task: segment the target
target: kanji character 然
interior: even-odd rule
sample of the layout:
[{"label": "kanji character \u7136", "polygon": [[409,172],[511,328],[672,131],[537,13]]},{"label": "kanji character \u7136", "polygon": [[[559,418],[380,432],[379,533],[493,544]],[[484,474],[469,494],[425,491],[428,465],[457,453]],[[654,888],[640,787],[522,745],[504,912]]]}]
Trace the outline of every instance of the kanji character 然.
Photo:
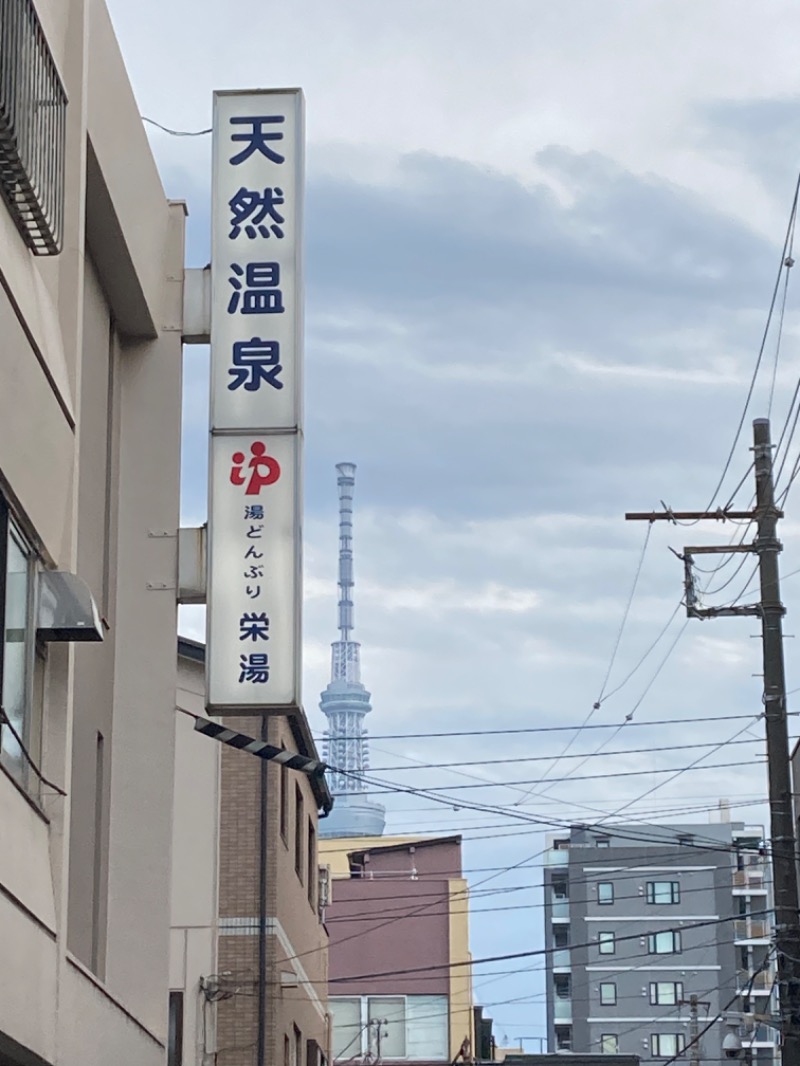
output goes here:
[{"label": "kanji character \u7136", "polygon": [[243,230],[249,239],[254,239],[259,235],[267,239],[272,235],[281,240],[284,236],[283,226],[285,219],[276,209],[284,204],[283,190],[278,187],[273,188],[267,187],[262,192],[241,187],[228,202],[231,213],[231,226],[230,239],[236,239]]}]

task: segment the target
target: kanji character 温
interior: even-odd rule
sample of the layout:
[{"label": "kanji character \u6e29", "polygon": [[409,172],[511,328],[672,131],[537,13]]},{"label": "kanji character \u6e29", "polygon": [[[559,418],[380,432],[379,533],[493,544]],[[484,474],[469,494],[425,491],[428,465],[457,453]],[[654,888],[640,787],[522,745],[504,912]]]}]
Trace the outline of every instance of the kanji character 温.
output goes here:
[{"label": "kanji character \u6e29", "polygon": [[[244,268],[238,264],[231,264],[233,276],[228,279],[233,288],[227,309],[229,314],[236,313],[241,303],[241,314],[263,314],[282,313],[286,310],[282,302],[282,294],[280,288],[280,264],[276,262],[247,263]],[[245,280],[243,285],[241,280],[243,276]]]},{"label": "kanji character \u6e29", "polygon": [[283,140],[283,132],[279,130],[270,131],[263,128],[268,124],[283,124],[286,116],[270,116],[254,117],[236,116],[230,118],[230,125],[235,126],[250,126],[250,130],[230,135],[233,142],[246,142],[244,148],[238,153],[230,158],[230,163],[235,166],[244,162],[258,151],[273,163],[282,164],[286,158],[269,147],[269,142],[277,142]]},{"label": "kanji character \u6e29", "polygon": [[234,342],[233,346],[232,367],[228,369],[232,379],[228,384],[228,389],[232,391],[244,386],[245,391],[252,392],[258,391],[263,381],[277,390],[283,389],[283,383],[278,377],[283,368],[279,361],[280,357],[280,347],[278,341],[265,341],[258,337],[254,337],[249,341]]},{"label": "kanji character \u6e29", "polygon": [[281,240],[284,236],[283,226],[285,218],[277,211],[278,207],[284,204],[283,190],[278,187],[273,188],[265,187],[262,193],[257,190],[250,190],[242,186],[229,201],[231,215],[229,239],[236,239],[243,230],[249,239],[254,239],[259,235],[267,239],[272,235]]}]

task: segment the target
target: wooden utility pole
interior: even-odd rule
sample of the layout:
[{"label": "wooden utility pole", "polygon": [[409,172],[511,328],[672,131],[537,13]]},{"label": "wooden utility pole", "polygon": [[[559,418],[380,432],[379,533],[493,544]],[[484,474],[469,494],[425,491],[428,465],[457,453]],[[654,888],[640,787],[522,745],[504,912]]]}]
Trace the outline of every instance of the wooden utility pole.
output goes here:
[{"label": "wooden utility pole", "polygon": [[[690,1014],[689,1041],[686,1048],[690,1053],[690,1061],[693,1066],[700,1066],[702,1058],[700,1039],[698,1010],[700,1003],[697,994],[691,994],[688,1000],[679,1000],[679,1006],[689,1006]],[[707,1002],[702,1002],[708,1011],[711,1005]]]},{"label": "wooden utility pole", "polygon": [[[772,444],[769,419],[756,419],[753,424],[756,506],[753,512],[728,511],[675,513],[666,508],[663,512],[625,514],[627,520],[688,520],[742,518],[755,520],[757,533],[752,544],[684,548],[683,556],[686,610],[689,617],[756,616],[761,618],[763,654],[764,708],[768,769],[771,847],[774,887],[775,927],[782,1040],[782,1066],[800,1066],[800,921],[798,917],[798,888],[796,842],[793,813],[782,624],[785,609],[780,598],[778,556],[782,548],[777,536],[777,521],[784,516],[775,503]],[[758,603],[720,608],[703,608],[699,605],[693,573],[694,555],[747,551],[758,556],[760,596]]]}]

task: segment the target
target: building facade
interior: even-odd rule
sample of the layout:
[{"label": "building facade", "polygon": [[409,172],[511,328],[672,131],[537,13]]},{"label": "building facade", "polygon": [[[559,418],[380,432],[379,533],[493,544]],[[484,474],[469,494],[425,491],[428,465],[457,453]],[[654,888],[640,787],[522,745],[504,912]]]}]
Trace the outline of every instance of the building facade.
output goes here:
[{"label": "building facade", "polygon": [[736,823],[664,827],[639,825],[578,828],[550,838],[544,877],[548,1032],[550,1051],[636,1055],[649,1060],[666,1060],[683,1053],[692,1038],[691,998],[696,995],[699,1025],[721,1013],[726,1024],[714,1025],[702,1038],[702,1056],[708,1061],[725,1059],[721,1044],[731,1026],[738,1031],[748,1060],[771,1064],[776,1054],[776,1032],[758,1019],[771,1016],[775,1010],[770,881],[762,830]]},{"label": "building facade", "polygon": [[164,1063],[167,1036],[170,825],[173,777],[177,539],[180,478],[181,332],[185,210],[165,197],[103,0],[6,0],[0,27],[0,438],[0,750],[0,1062],[73,1066]]},{"label": "building facade", "polygon": [[[171,990],[173,1066],[320,1066],[329,1059],[329,1020],[327,1003],[328,937],[323,921],[325,883],[321,889],[318,853],[319,815],[329,811],[332,799],[323,780],[273,764],[194,732],[192,717],[179,713],[176,725],[176,776],[173,833],[175,864],[172,899]],[[178,641],[179,661],[178,708],[195,715],[204,715],[204,645],[182,638]],[[291,716],[273,715],[264,719],[269,744],[316,759],[316,750],[303,712]],[[223,718],[226,728],[261,738],[261,717]]]},{"label": "building facade", "polygon": [[332,1058],[336,1061],[397,1061],[451,1063],[461,1054],[471,1058],[475,1047],[468,921],[468,885],[462,875],[461,838],[392,837],[371,839],[324,839],[321,845],[321,861],[331,869],[330,899],[325,918],[330,935],[329,1004],[333,1020]]}]

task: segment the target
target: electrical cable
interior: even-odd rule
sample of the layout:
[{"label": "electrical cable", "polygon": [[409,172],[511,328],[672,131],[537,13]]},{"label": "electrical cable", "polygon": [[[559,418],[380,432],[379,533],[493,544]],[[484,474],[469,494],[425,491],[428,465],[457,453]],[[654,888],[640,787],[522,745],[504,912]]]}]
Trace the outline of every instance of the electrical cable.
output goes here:
[{"label": "electrical cable", "polygon": [[142,115],[140,117],[143,122],[151,125],[172,136],[181,137],[195,137],[208,135],[212,133],[212,128],[208,128],[195,131],[180,131],[169,128],[152,119]]}]

